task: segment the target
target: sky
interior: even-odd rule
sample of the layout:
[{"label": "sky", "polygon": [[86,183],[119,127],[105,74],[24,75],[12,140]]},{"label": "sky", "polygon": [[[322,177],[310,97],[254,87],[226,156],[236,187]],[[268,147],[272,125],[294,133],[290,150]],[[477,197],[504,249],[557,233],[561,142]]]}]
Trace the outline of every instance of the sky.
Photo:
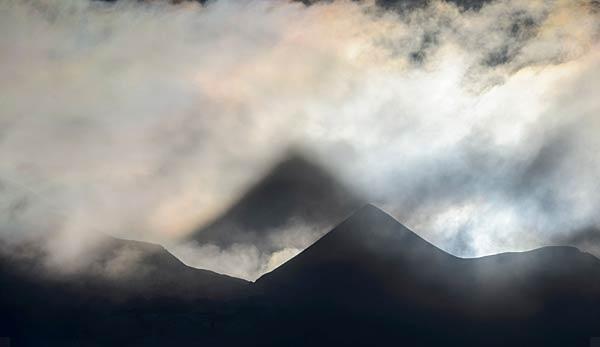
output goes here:
[{"label": "sky", "polygon": [[[596,228],[600,225],[600,99],[600,9],[597,2],[582,0],[490,1],[478,9],[466,10],[438,0],[412,10],[383,9],[371,1],[337,1],[312,4],[272,0],[218,0],[206,4],[124,1],[113,3],[61,0],[0,0],[0,145],[0,237],[5,241],[23,240],[36,235],[57,234],[50,248],[61,259],[77,259],[91,237],[100,233],[170,245],[220,215],[291,148],[306,151],[344,183],[437,246],[456,255],[468,257],[528,249],[567,240],[600,255]],[[265,256],[246,249],[223,252],[210,246],[200,259],[218,259],[205,267],[252,279],[302,250],[296,247]],[[173,252],[195,253],[195,249],[172,247]],[[293,231],[312,230],[308,220]],[[257,263],[247,270],[236,266],[250,261]]]}]

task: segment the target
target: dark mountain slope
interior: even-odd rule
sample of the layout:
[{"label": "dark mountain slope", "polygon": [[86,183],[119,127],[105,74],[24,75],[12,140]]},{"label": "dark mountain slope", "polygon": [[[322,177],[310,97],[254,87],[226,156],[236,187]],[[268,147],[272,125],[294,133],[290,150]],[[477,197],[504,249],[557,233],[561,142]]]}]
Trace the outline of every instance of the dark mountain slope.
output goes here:
[{"label": "dark mountain slope", "polygon": [[160,246],[148,243],[104,237],[97,241],[97,246],[89,249],[87,254],[82,254],[77,267],[67,271],[48,266],[45,248],[36,242],[31,242],[14,247],[8,256],[5,251],[0,258],[0,336],[11,337],[11,346],[49,346],[162,345],[167,341],[175,343],[189,343],[192,339],[189,334],[204,335],[204,341],[210,341],[215,337],[209,334],[220,316],[219,310],[227,306],[231,300],[238,300],[248,288],[249,282],[208,271],[188,267]]},{"label": "dark mountain slope", "polygon": [[250,244],[262,251],[272,252],[282,248],[273,243],[271,237],[279,233],[288,226],[296,224],[309,224],[313,226],[330,226],[348,215],[361,204],[360,199],[347,189],[325,170],[296,153],[275,166],[269,174],[249,191],[231,208],[219,218],[209,225],[191,234],[188,238],[201,244],[209,243],[224,247],[228,247],[234,244]]},{"label": "dark mountain slope", "polygon": [[[334,344],[368,345],[372,343],[385,344],[400,341],[409,345],[435,345],[588,346],[590,337],[600,333],[600,260],[571,247],[547,247],[528,252],[503,254],[475,259],[460,259],[445,253],[423,240],[389,216],[372,206],[367,205],[299,255],[272,272],[262,277],[255,283],[265,301],[278,303],[283,309],[274,311],[272,316],[277,316],[277,343],[292,343],[297,339],[311,345],[315,339]],[[303,335],[298,334],[298,327],[302,327]]]},{"label": "dark mountain slope", "polygon": [[[88,295],[114,299],[124,299],[130,296],[155,297],[172,297],[192,299],[207,298],[224,298],[234,294],[247,286],[247,282],[239,279],[187,266],[161,246],[144,242],[125,240],[105,236],[96,240],[94,246],[88,248],[86,253],[76,260],[74,266],[68,269],[48,265],[49,259],[43,246],[34,242],[19,246],[27,250],[27,256],[21,256],[18,247],[10,256],[6,254],[0,255],[0,271],[11,276],[21,277],[26,281],[39,281],[46,285],[55,285],[67,290],[84,292]],[[5,289],[11,289],[9,284]]]},{"label": "dark mountain slope", "polygon": [[275,295],[282,295],[289,300],[314,300],[313,294],[326,297],[330,295],[337,300],[346,299],[355,303],[355,292],[373,293],[373,297],[361,296],[360,304],[385,298],[406,296],[416,300],[420,297],[427,302],[433,302],[432,298],[438,296],[438,290],[444,289],[437,278],[456,271],[462,260],[444,252],[422,239],[388,215],[370,204],[358,211],[299,255],[258,280],[256,285],[266,288]]},{"label": "dark mountain slope", "polygon": [[[482,258],[464,259],[447,254],[422,239],[376,207],[368,205],[359,210],[299,255],[245,288],[244,295],[233,297],[188,299],[184,292],[164,291],[190,281],[177,260],[166,256],[159,246],[116,240],[116,244],[106,243],[107,250],[116,250],[123,244],[157,251],[158,259],[149,250],[149,260],[141,262],[172,271],[172,275],[156,270],[147,281],[133,279],[122,283],[146,283],[148,288],[161,288],[157,291],[133,290],[126,300],[116,301],[97,294],[98,287],[88,285],[64,286],[43,278],[27,277],[13,266],[0,268],[0,287],[3,291],[0,320],[0,335],[11,336],[16,346],[111,345],[161,346],[183,344],[218,346],[359,346],[385,345],[406,346],[589,346],[591,336],[600,336],[600,260],[571,247],[547,247],[523,253],[506,253]],[[95,258],[94,264],[105,264],[112,256]],[[168,281],[164,286],[151,281]],[[134,266],[135,272],[144,266]],[[146,288],[136,284],[132,288]]]}]

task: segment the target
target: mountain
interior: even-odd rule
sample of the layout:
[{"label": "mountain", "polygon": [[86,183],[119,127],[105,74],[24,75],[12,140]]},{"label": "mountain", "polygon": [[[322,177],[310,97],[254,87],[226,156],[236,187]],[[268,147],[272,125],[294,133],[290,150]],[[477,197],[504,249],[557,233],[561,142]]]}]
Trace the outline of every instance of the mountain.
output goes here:
[{"label": "mountain", "polygon": [[274,167],[270,173],[245,194],[237,203],[211,224],[192,233],[186,240],[204,244],[209,243],[225,248],[235,244],[246,244],[256,246],[260,251],[273,252],[284,248],[273,239],[289,228],[307,225],[318,227],[317,230],[324,230],[348,215],[361,205],[361,200],[324,169],[298,154],[293,154]]},{"label": "mountain", "polygon": [[0,336],[11,337],[11,346],[49,346],[86,345],[97,346],[114,344],[135,345],[153,345],[153,341],[162,340],[155,334],[165,334],[174,342],[189,342],[189,337],[181,332],[189,331],[206,332],[212,325],[218,315],[216,307],[223,308],[229,300],[237,300],[247,291],[249,283],[243,280],[222,275],[209,271],[188,267],[161,246],[143,242],[125,240],[104,236],[95,240],[94,245],[72,262],[79,265],[68,270],[50,266],[45,244],[38,240],[12,246],[10,253],[0,252]]},{"label": "mountain", "polygon": [[[107,236],[101,236],[95,240],[94,245],[87,248],[85,253],[71,263],[77,263],[73,268],[63,269],[50,265],[50,259],[44,246],[35,241],[17,246],[10,256],[4,253],[0,256],[0,272],[8,276],[32,283],[39,282],[39,286],[50,285],[74,292],[80,292],[87,296],[108,299],[122,300],[131,297],[170,297],[185,298],[189,300],[207,298],[213,299],[231,296],[247,286],[247,282],[239,279],[187,266],[161,246],[144,242],[118,239]],[[12,289],[10,284],[4,287],[7,291]]]},{"label": "mountain", "polygon": [[[437,296],[436,277],[452,272],[462,260],[444,252],[425,241],[384,212],[372,205],[367,205],[359,210],[300,254],[273,271],[261,277],[256,283],[276,295],[283,294],[286,300],[314,300],[310,295],[326,296],[330,294],[337,300],[355,301],[353,292],[370,292],[374,294],[372,298],[361,297],[365,300],[378,300],[386,293],[398,295],[408,289],[407,282],[411,282],[411,286],[424,283],[423,288],[411,294],[418,296],[424,295],[427,301],[433,295]],[[345,290],[339,291],[340,286]]]},{"label": "mountain", "polygon": [[[0,336],[9,336],[15,346],[114,345],[158,346],[172,345],[247,346],[350,346],[392,345],[405,346],[590,346],[592,336],[600,336],[600,260],[573,247],[546,247],[526,252],[501,254],[479,258],[458,258],[444,252],[421,238],[377,207],[367,204],[297,256],[252,284],[243,281],[186,269],[159,246],[120,240],[110,240],[97,250],[92,264],[102,264],[115,257],[110,253],[124,246],[143,250],[143,261],[130,264],[133,274],[140,272],[146,263],[159,268],[139,282],[132,275],[115,287],[99,287],[103,290],[126,289],[128,285],[149,290],[130,291],[126,299],[107,299],[94,285],[57,283],[42,275],[27,277],[29,269],[4,263],[0,270]],[[192,300],[176,288],[195,282],[191,274],[211,285],[216,279],[241,291],[236,295],[215,296],[203,294]]]},{"label": "mountain", "polygon": [[600,226],[591,225],[586,227],[575,230],[559,235],[554,238],[554,242],[557,244],[570,245],[586,251],[600,258]]},{"label": "mountain", "polygon": [[399,344],[431,346],[435,345],[588,346],[591,336],[600,336],[600,260],[573,247],[547,247],[527,252],[502,254],[480,258],[462,259],[446,253],[425,241],[381,210],[368,204],[299,255],[258,280],[255,285],[265,300],[285,308],[272,313],[277,317],[275,344],[303,341],[297,345],[312,344],[317,340],[322,344],[342,345]]}]

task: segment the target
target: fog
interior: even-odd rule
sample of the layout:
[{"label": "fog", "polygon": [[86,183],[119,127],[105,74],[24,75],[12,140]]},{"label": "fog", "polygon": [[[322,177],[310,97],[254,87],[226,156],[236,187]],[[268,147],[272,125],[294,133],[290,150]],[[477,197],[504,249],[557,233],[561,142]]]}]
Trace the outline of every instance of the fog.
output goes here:
[{"label": "fog", "polygon": [[597,212],[600,207],[600,105],[596,93],[600,88],[599,9],[594,1],[491,1],[479,9],[463,10],[453,4],[435,1],[410,11],[386,10],[369,1],[337,1],[312,4],[282,1],[218,0],[206,4],[124,1],[113,3],[61,0],[1,0],[0,5],[0,221],[0,234],[5,243],[53,233],[49,253],[67,263],[83,255],[97,233],[161,243],[189,264],[252,279],[294,255],[323,233],[305,220],[281,232],[285,241],[275,253],[263,254],[246,245],[223,250],[213,245],[181,245],[178,240],[222,214],[291,147],[309,152],[359,194],[384,209],[432,243],[458,256],[478,256],[505,251],[517,251],[577,238],[577,230],[592,230],[600,224]]}]

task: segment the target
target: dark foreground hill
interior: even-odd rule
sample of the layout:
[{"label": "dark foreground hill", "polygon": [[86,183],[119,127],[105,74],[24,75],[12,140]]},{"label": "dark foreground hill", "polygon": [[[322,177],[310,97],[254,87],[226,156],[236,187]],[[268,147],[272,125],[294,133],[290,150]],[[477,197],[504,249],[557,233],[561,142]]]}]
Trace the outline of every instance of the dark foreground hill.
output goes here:
[{"label": "dark foreground hill", "polygon": [[[278,312],[277,329],[286,345],[300,341],[306,345],[327,341],[331,344],[356,344],[360,345],[404,343],[409,346],[485,345],[506,346],[589,346],[590,337],[600,335],[600,260],[573,247],[547,247],[523,253],[507,253],[475,259],[458,258],[444,252],[424,240],[376,207],[367,205],[299,255],[258,280],[255,285],[268,300],[286,308]],[[297,321],[300,317],[311,317],[296,325],[287,323]]]},{"label": "dark foreground hill", "polygon": [[[381,345],[416,346],[590,346],[590,337],[600,336],[600,260],[570,247],[547,247],[528,252],[503,254],[475,259],[461,259],[448,254],[425,241],[376,207],[365,206],[300,254],[252,285],[245,286],[244,295],[189,300],[172,296],[168,299],[153,296],[117,303],[105,301],[81,300],[78,308],[49,304],[43,299],[62,296],[68,302],[69,295],[61,288],[31,288],[32,284],[16,277],[8,278],[5,270],[1,274],[3,285],[13,288],[9,296],[3,295],[3,333],[12,337],[16,345],[138,345],[267,346],[366,346]],[[94,298],[85,288],[78,287],[77,297]],[[37,299],[31,302],[26,292],[35,292]]]},{"label": "dark foreground hill", "polygon": [[[147,331],[148,321],[160,321],[165,330],[174,329],[173,323],[179,325],[176,329],[186,330],[185,324],[195,323],[197,329],[210,326],[217,305],[238,297],[246,291],[249,283],[243,280],[204,270],[188,267],[161,246],[143,242],[123,240],[106,236],[95,240],[95,244],[67,269],[51,265],[44,244],[36,240],[25,244],[13,245],[12,251],[0,253],[0,336],[11,338],[11,346],[103,346],[113,343],[121,345],[146,345],[145,341],[151,341],[158,331]],[[192,312],[195,319],[188,322],[178,322],[172,319],[163,320],[171,312]]]},{"label": "dark foreground hill", "polygon": [[[208,271],[187,266],[160,245],[136,241],[119,239],[107,236],[100,236],[78,258],[67,262],[63,265],[54,263],[42,243],[34,241],[16,246],[11,255],[0,253],[0,274],[14,278],[14,283],[26,282],[39,287],[70,289],[74,294],[69,301],[74,301],[79,291],[98,298],[116,301],[127,300],[131,298],[183,298],[187,300],[224,298],[234,296],[248,285],[246,281]],[[12,285],[5,285],[4,290],[12,290]]]}]

